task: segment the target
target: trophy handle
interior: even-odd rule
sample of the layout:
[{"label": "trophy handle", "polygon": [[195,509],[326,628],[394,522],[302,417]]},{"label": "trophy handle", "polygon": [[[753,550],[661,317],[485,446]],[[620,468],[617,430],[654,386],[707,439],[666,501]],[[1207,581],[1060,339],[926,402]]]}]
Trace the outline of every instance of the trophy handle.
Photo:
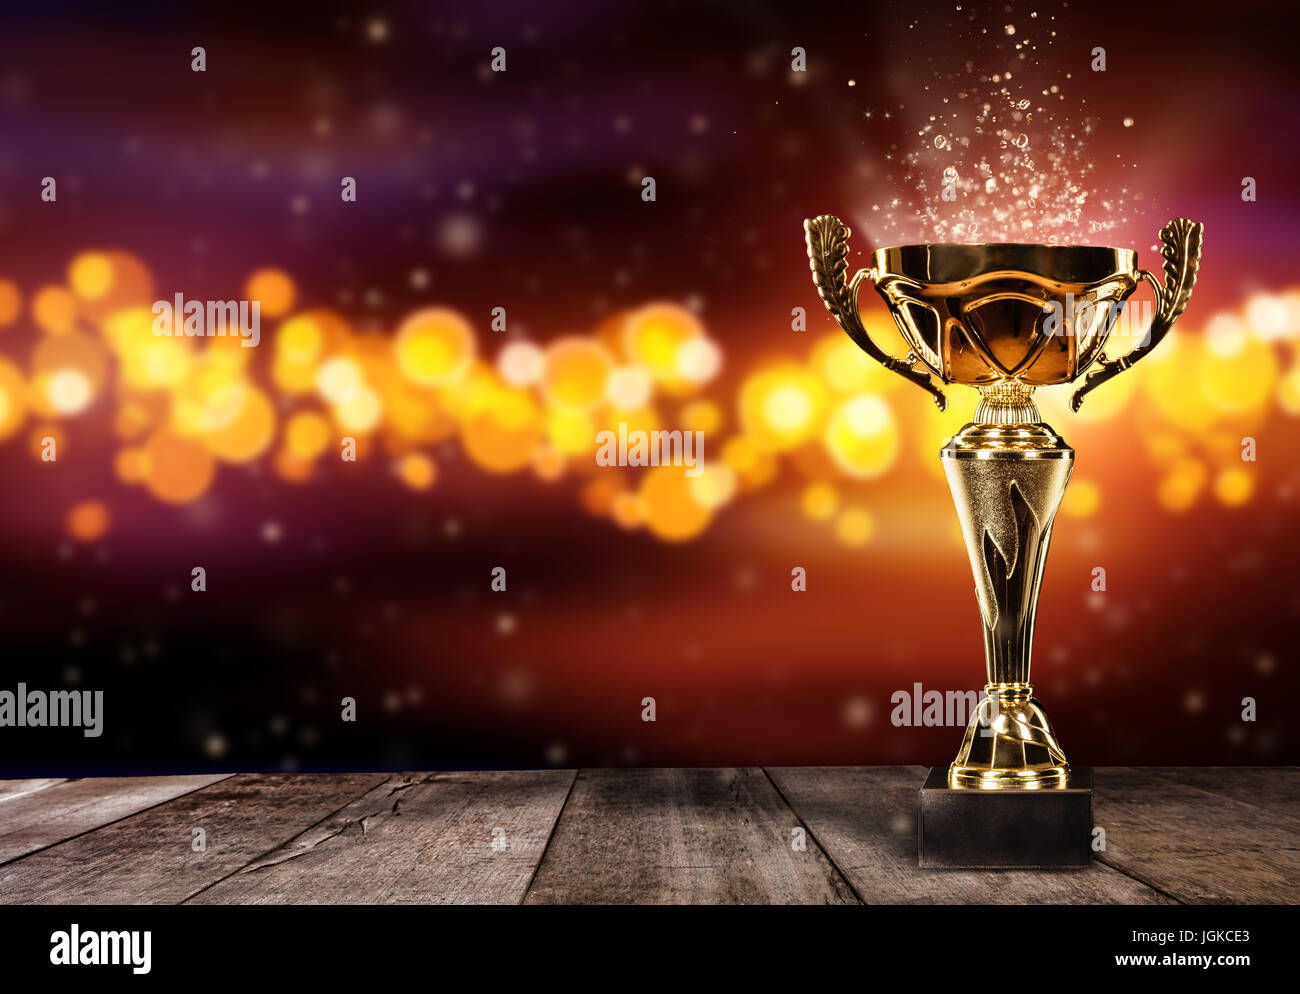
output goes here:
[{"label": "trophy handle", "polygon": [[876,272],[871,269],[860,269],[849,282],[847,278],[849,228],[834,215],[823,215],[804,221],[807,249],[814,283],[825,306],[840,326],[861,349],[887,369],[900,375],[931,393],[939,410],[945,410],[946,396],[934,385],[928,372],[917,368],[920,358],[912,351],[904,360],[888,354],[871,339],[861,321],[858,303],[859,290],[864,279],[876,280]]},{"label": "trophy handle", "polygon": [[1203,236],[1203,223],[1176,217],[1159,232],[1162,249],[1165,282],[1162,286],[1151,272],[1141,269],[1137,275],[1151,284],[1156,302],[1156,312],[1147,333],[1128,354],[1115,360],[1107,360],[1104,353],[1099,356],[1100,367],[1087,375],[1083,386],[1074,393],[1071,400],[1071,410],[1078,412],[1086,394],[1111,378],[1130,367],[1157,346],[1186,307],[1197,280]]}]

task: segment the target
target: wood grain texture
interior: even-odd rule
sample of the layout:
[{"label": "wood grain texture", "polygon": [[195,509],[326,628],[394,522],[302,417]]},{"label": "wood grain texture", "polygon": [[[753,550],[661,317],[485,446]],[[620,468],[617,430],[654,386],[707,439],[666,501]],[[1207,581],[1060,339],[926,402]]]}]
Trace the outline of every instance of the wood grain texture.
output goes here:
[{"label": "wood grain texture", "polygon": [[1107,831],[1107,850],[1097,858],[1185,903],[1227,904],[1248,903],[1300,904],[1300,820],[1295,799],[1294,769],[1263,770],[1255,768],[1238,779],[1236,771],[1107,768],[1097,771],[1094,821]]},{"label": "wood grain texture", "polygon": [[1174,767],[1154,768],[1142,767],[1145,771],[1170,779],[1175,782],[1223,796],[1291,819],[1300,819],[1300,767]]},{"label": "wood grain texture", "polygon": [[224,779],[228,774],[194,776],[7,781],[0,794],[0,864],[61,842]]},{"label": "wood grain texture", "polygon": [[759,769],[581,770],[525,902],[531,904],[673,904],[856,903],[852,892],[811,838],[803,852],[793,849],[794,831],[803,827]]},{"label": "wood grain texture", "polygon": [[518,904],[523,899],[574,780],[575,770],[412,774],[381,784],[337,813],[194,898],[194,903],[345,903]]},{"label": "wood grain texture", "polygon": [[[270,903],[274,902],[491,903],[854,903],[1300,903],[1300,771],[1295,768],[1107,769],[1096,770],[1095,823],[1106,830],[1107,849],[1083,871],[921,871],[916,864],[916,814],[925,768],[877,768],[613,770],[302,776],[187,777],[0,782],[0,903]],[[192,829],[207,832],[207,852],[192,852]],[[792,848],[793,829],[807,830],[806,852]]]},{"label": "wood grain texture", "polygon": [[[0,903],[64,904],[69,903],[177,903],[234,872],[331,814],[391,775],[382,774],[312,776],[244,774],[223,779],[160,805],[0,867]],[[192,851],[193,828],[205,829],[207,851]]]},{"label": "wood grain texture", "polygon": [[892,904],[1109,904],[1173,903],[1156,890],[1096,861],[1089,868],[1064,871],[1019,870],[1012,871],[921,870],[917,864],[917,821],[919,791],[928,771],[925,767],[848,767],[844,768],[771,768],[768,772],[778,788],[864,902]]},{"label": "wood grain texture", "polygon": [[0,780],[0,803],[19,797],[29,795],[58,784],[67,782],[65,778],[41,778],[39,779],[24,779]]}]

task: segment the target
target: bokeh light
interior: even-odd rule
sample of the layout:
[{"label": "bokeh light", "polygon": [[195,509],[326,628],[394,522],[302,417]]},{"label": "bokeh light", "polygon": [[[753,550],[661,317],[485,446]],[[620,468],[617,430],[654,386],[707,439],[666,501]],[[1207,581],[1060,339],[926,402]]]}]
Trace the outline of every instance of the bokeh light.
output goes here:
[{"label": "bokeh light", "polygon": [[394,347],[398,365],[404,375],[420,385],[437,386],[453,381],[464,372],[475,355],[476,345],[472,328],[460,315],[448,308],[430,308],[418,312],[407,318],[397,331]]},{"label": "bokeh light", "polygon": [[[575,499],[588,512],[673,543],[697,537],[736,499],[794,477],[799,511],[844,546],[869,545],[876,533],[871,490],[909,464],[940,476],[938,449],[974,413],[975,391],[949,385],[949,407],[942,413],[836,332],[811,336],[804,354],[760,358],[737,376],[732,398],[712,387],[723,364],[723,352],[691,309],[660,300],[541,345],[519,336],[503,342],[490,362],[470,323],[451,307],[423,306],[397,322],[391,335],[358,333],[344,316],[325,307],[295,311],[301,293],[289,272],[269,266],[249,274],[244,288],[278,324],[267,336],[268,350],[244,350],[234,338],[161,337],[153,334],[149,300],[154,278],[142,261],[121,251],[78,253],[67,266],[66,285],[42,283],[27,298],[18,282],[0,277],[0,327],[21,321],[26,298],[37,334],[26,357],[0,358],[0,440],[26,429],[28,451],[39,460],[47,439],[76,444],[61,422],[103,408],[121,447],[110,454],[111,478],[172,505],[191,503],[216,486],[220,465],[268,462],[276,477],[298,485],[311,481],[314,467],[349,438],[359,461],[386,452],[396,479],[413,492],[431,491],[440,479],[432,453],[420,448],[455,440],[471,464],[492,476],[526,471],[549,485],[579,478]],[[1068,391],[1039,391],[1035,398],[1046,417],[1068,434],[1125,416],[1153,467],[1152,500],[1169,513],[1184,514],[1207,497],[1226,510],[1245,507],[1260,494],[1257,473],[1241,459],[1243,440],[1273,415],[1300,416],[1300,364],[1294,352],[1300,290],[1251,294],[1238,309],[1219,311],[1199,334],[1185,317],[1176,334],[1139,367],[1092,396],[1079,415],[1067,410]],[[601,467],[596,463],[597,434],[624,432],[703,432],[709,458],[688,474],[683,466]],[[1075,477],[1061,508],[1067,517],[1094,518],[1106,502],[1106,483],[1096,476]],[[113,496],[83,502],[70,535],[89,542],[108,532],[92,525],[111,517]],[[891,333],[886,317],[867,316],[881,339]]]}]

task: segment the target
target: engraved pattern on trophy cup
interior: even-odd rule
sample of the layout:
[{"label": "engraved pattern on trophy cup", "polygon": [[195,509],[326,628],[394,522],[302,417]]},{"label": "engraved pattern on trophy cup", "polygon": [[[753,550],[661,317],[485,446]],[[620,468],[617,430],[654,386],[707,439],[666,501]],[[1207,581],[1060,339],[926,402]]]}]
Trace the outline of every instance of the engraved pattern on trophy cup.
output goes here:
[{"label": "engraved pattern on trophy cup", "polygon": [[[1045,785],[1065,779],[1070,767],[1029,682],[1035,614],[1055,515],[1072,471],[1074,451],[1041,424],[983,424],[976,421],[946,445],[941,454],[967,549],[981,615],[986,652],[987,694],[968,728],[949,776],[955,783],[980,786]],[[1033,404],[1010,390],[986,392],[984,405],[994,410],[1003,404]],[[995,447],[1010,441],[1025,448],[1016,451]]]},{"label": "engraved pattern on trophy cup", "polygon": [[[1029,431],[1026,426],[974,425],[976,430],[960,435],[943,450],[943,461],[970,563],[983,625],[987,696],[976,710],[948,776],[958,784],[979,786],[1046,785],[1063,780],[1071,768],[1030,683],[1030,662],[1034,640],[1034,623],[1054,519],[1074,465],[1074,450],[1046,431]],[[1035,447],[1023,452],[1000,452],[1001,459],[988,459],[990,440],[1009,435]]]},{"label": "engraved pattern on trophy cup", "polygon": [[1022,493],[1019,483],[1013,478],[1008,486],[1013,545],[1005,555],[998,544],[991,529],[984,528],[982,547],[984,573],[992,595],[991,616],[985,616],[985,639],[989,682],[1028,682],[1030,646],[1036,605],[1032,596],[1040,581],[1045,560],[1045,548],[1050,534],[1039,526],[1038,520]]}]

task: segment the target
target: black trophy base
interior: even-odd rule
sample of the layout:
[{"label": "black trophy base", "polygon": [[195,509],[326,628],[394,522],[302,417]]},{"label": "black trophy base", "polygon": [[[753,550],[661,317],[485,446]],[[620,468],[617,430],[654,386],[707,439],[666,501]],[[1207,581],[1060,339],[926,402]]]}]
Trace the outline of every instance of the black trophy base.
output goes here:
[{"label": "black trophy base", "polygon": [[1031,790],[955,788],[948,785],[948,767],[932,768],[920,792],[919,843],[920,868],[982,868],[1053,869],[1089,866],[1091,860],[1093,771],[1089,768],[1072,768],[1064,786]]}]

